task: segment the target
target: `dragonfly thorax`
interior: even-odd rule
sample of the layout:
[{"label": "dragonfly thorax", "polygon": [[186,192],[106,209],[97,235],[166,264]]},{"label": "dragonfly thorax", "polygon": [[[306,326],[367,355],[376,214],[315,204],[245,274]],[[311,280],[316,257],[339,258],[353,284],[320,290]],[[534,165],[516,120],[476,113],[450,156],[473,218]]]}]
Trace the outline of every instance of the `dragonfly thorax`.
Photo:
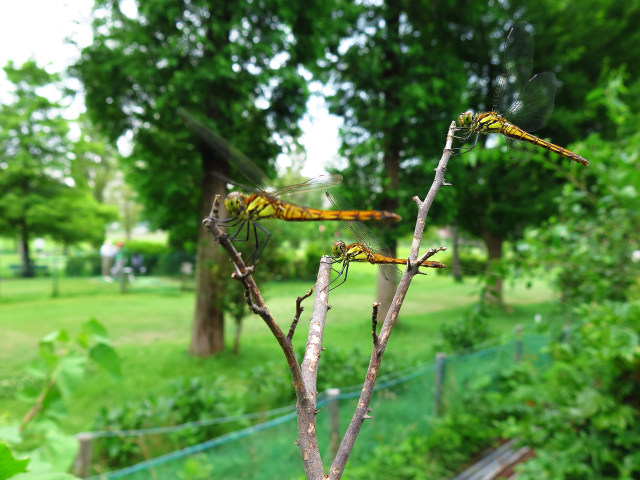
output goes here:
[{"label": "dragonfly thorax", "polygon": [[228,194],[224,201],[224,204],[229,216],[234,217],[239,216],[244,209],[246,204],[247,197],[244,193],[234,191]]},{"label": "dragonfly thorax", "polygon": [[472,124],[476,115],[473,110],[467,110],[459,115],[458,118],[458,123],[460,127],[470,127]]},{"label": "dragonfly thorax", "polygon": [[336,257],[343,257],[346,251],[346,245],[343,241],[339,240],[339,241],[334,242],[331,247],[331,251],[333,256]]}]

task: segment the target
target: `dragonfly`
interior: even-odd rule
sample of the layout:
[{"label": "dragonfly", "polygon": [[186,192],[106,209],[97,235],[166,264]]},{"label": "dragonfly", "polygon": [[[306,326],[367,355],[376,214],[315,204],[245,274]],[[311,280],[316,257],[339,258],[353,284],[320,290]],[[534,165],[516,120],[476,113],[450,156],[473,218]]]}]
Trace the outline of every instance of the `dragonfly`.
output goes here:
[{"label": "dragonfly", "polygon": [[[230,164],[236,167],[252,185],[253,194],[234,191],[227,195],[224,202],[229,218],[225,219],[213,219],[217,223],[234,230],[228,237],[235,241],[248,241],[252,234],[255,239],[255,248],[247,260],[247,264],[256,263],[260,257],[271,236],[270,232],[258,222],[267,219],[278,219],[286,221],[381,221],[396,222],[401,220],[400,216],[391,211],[358,210],[354,209],[333,211],[300,206],[281,199],[285,196],[329,188],[336,185],[342,181],[342,175],[322,175],[298,184],[289,186],[273,191],[268,188],[268,177],[254,162],[184,109],[178,109],[178,113],[185,123]],[[265,241],[259,242],[258,229],[265,235]],[[239,237],[243,230],[247,230],[244,238]]]},{"label": "dragonfly", "polygon": [[543,127],[552,113],[557,86],[555,75],[550,72],[543,72],[531,77],[534,48],[532,27],[524,22],[519,22],[512,27],[507,35],[504,45],[502,69],[503,73],[499,76],[492,111],[477,114],[471,109],[460,114],[458,118],[459,128],[467,130],[468,134],[463,138],[465,142],[475,136],[473,143],[465,152],[473,149],[476,145],[480,134],[498,133],[505,136],[510,158],[527,158],[539,147],[587,166],[589,161],[572,151],[539,138],[530,133]]},{"label": "dragonfly", "polygon": [[[402,273],[397,265],[406,265],[408,260],[393,257],[387,245],[367,227],[360,222],[347,220],[344,223],[357,241],[353,243],[347,244],[340,239],[331,245],[332,263],[341,263],[342,267],[337,276],[331,283],[333,283],[342,278],[341,282],[331,288],[333,290],[347,281],[349,265],[352,262],[367,262],[378,266],[384,278],[391,282],[397,283]],[[332,205],[336,208],[348,208],[348,202],[344,198],[326,191],[326,195]],[[426,260],[421,263],[420,267],[439,268],[446,268],[445,264],[435,261]]]}]

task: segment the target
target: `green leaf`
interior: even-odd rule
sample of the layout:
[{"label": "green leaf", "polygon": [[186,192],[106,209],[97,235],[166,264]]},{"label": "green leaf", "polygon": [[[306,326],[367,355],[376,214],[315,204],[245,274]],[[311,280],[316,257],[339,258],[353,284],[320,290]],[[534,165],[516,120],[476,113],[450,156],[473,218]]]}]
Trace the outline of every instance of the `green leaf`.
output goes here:
[{"label": "green leaf", "polygon": [[35,473],[30,472],[28,473],[22,473],[12,478],[12,480],[79,480],[74,475],[59,472]]},{"label": "green leaf", "polygon": [[103,324],[99,322],[96,318],[93,317],[82,325],[82,331],[95,338],[95,340],[104,342],[105,343],[110,343],[107,331]]},{"label": "green leaf", "polygon": [[0,443],[0,480],[4,480],[14,476],[15,475],[26,470],[29,459],[16,459],[7,445],[3,443]]},{"label": "green leaf", "polygon": [[64,398],[68,398],[75,389],[82,379],[84,375],[86,362],[86,357],[68,356],[61,359],[57,369],[56,376],[57,384],[61,394]]},{"label": "green leaf", "polygon": [[72,464],[77,452],[78,447],[78,443],[75,437],[64,433],[56,425],[56,428],[48,429],[45,440],[38,449],[33,452],[31,456],[32,462],[29,469],[35,472],[50,472],[48,471],[61,472],[68,471]]},{"label": "green leaf", "polygon": [[10,443],[17,443],[21,441],[21,435],[18,421],[10,425],[0,426],[0,439]]},{"label": "green leaf", "polygon": [[91,348],[89,352],[89,358],[98,365],[106,370],[111,375],[117,378],[121,378],[121,371],[120,360],[114,348],[107,344],[103,343],[98,343]]}]

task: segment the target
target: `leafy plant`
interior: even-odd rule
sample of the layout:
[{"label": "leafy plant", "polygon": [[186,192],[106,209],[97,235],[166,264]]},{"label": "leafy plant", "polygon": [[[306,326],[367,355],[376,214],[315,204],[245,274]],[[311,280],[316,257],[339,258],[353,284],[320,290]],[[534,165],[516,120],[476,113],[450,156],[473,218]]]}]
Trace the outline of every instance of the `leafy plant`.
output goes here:
[{"label": "leafy plant", "polygon": [[[63,472],[68,470],[76,454],[77,441],[74,437],[63,432],[58,422],[61,417],[66,414],[66,403],[81,383],[90,365],[96,365],[115,377],[120,377],[120,365],[118,357],[109,340],[106,329],[97,320],[92,318],[83,324],[79,333],[73,338],[64,330],[56,330],[44,336],[39,343],[40,363],[30,369],[29,373],[38,379],[37,388],[27,389],[20,394],[20,398],[33,405],[19,424],[14,424],[0,429],[0,441],[6,442],[5,447],[11,446],[16,451],[30,456],[29,466],[39,472]],[[8,458],[6,452],[0,443],[0,454]],[[16,466],[15,462],[8,459],[9,464]]]},{"label": "leafy plant", "polygon": [[640,416],[637,400],[640,396],[640,349],[640,302],[582,306],[577,312],[583,319],[579,327],[572,332],[570,345],[556,344],[553,350],[555,362],[551,368],[540,380],[517,385],[512,396],[514,402],[528,406],[526,414],[518,423],[508,419],[501,424],[506,436],[520,438],[535,449],[537,456],[520,467],[521,479],[615,478],[620,479],[638,478],[640,471]]}]

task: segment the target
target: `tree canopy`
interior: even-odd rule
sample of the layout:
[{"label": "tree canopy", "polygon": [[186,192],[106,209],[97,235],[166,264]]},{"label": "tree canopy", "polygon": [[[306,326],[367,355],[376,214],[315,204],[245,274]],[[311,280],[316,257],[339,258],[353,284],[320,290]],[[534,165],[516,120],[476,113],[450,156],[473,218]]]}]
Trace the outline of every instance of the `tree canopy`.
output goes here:
[{"label": "tree canopy", "polygon": [[125,160],[131,182],[138,191],[150,218],[156,226],[169,230],[173,246],[193,245],[198,237],[198,297],[192,351],[204,355],[223,348],[221,300],[223,279],[215,275],[224,264],[218,261],[214,244],[203,229],[198,230],[201,220],[209,211],[215,193],[224,194],[225,184],[218,175],[237,175],[222,158],[193,135],[176,115],[177,108],[182,107],[205,119],[210,127],[252,158],[265,164],[300,133],[296,122],[304,112],[307,93],[306,81],[299,66],[322,49],[316,37],[321,19],[329,24],[331,1],[284,5],[277,1],[219,3],[202,0],[173,2],[166,0],[137,2],[137,12],[125,12],[118,1],[97,1],[93,43],[84,50],[74,70],[85,86],[88,113],[97,126],[114,141],[122,135],[131,135],[134,152]]},{"label": "tree canopy", "polygon": [[23,276],[33,275],[33,267],[29,253],[29,240],[36,236],[47,236],[67,244],[88,241],[97,244],[104,238],[105,223],[113,218],[113,212],[96,201],[88,189],[78,185],[72,171],[73,157],[73,147],[68,137],[69,127],[66,119],[62,117],[63,106],[51,97],[51,90],[46,94],[43,89],[58,84],[58,76],[47,72],[31,60],[19,67],[10,62],[4,68],[8,80],[15,86],[12,93],[13,101],[0,107],[0,189],[3,193],[0,199],[0,234],[18,234],[22,256]]}]

